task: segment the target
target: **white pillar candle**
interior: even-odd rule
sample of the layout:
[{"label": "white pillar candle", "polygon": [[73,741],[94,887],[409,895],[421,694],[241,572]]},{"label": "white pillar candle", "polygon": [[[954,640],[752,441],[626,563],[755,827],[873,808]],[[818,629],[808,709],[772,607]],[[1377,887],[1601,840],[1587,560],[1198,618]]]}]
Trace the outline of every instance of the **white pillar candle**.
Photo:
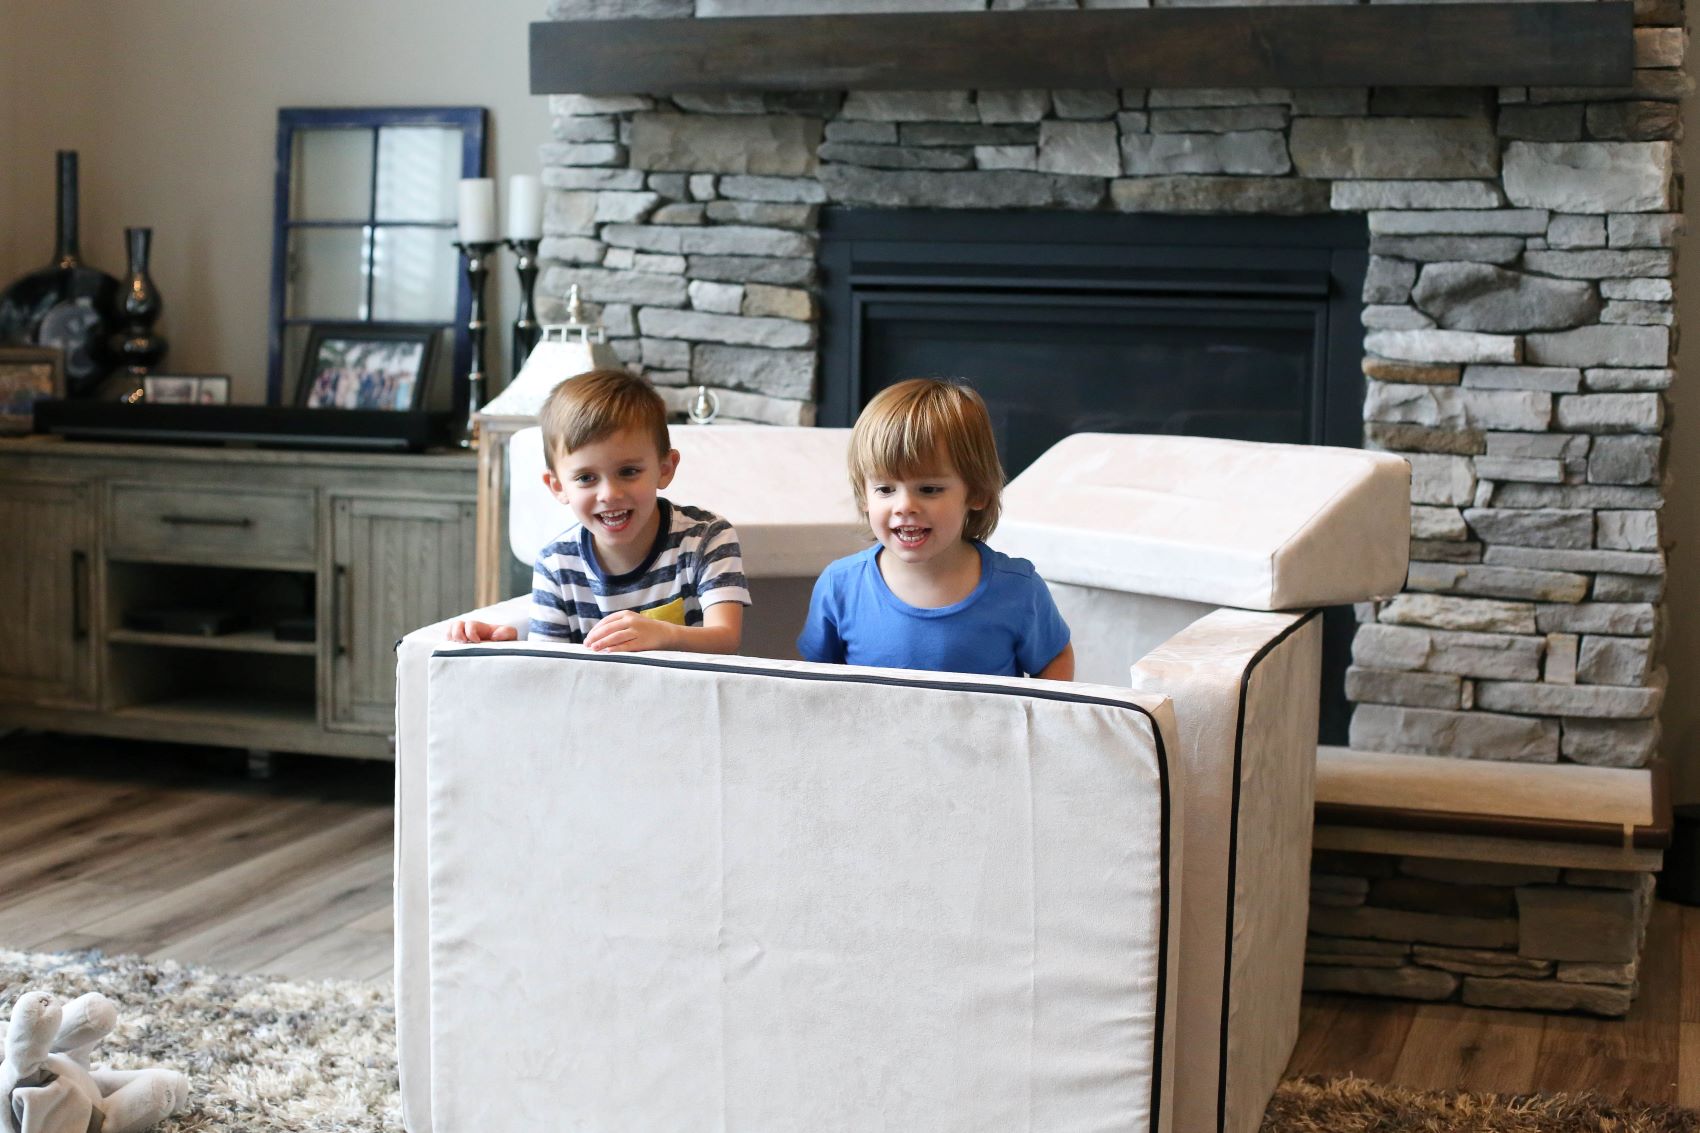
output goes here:
[{"label": "white pillar candle", "polygon": [[510,178],[508,213],[508,237],[513,241],[542,239],[544,202],[540,178],[534,175],[515,175]]},{"label": "white pillar candle", "polygon": [[461,179],[459,186],[459,235],[461,243],[487,243],[497,241],[495,189],[493,180],[487,178]]}]

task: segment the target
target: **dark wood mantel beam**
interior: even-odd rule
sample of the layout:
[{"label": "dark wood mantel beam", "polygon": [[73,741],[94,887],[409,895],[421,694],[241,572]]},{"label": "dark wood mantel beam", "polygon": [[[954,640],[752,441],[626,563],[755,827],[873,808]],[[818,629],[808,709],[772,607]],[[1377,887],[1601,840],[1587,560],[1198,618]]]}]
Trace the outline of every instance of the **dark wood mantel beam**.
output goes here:
[{"label": "dark wood mantel beam", "polygon": [[530,65],[532,93],[608,94],[737,91],[1195,87],[1452,86],[1628,86],[1633,70],[1632,3],[1608,2],[1515,2],[897,14],[539,22],[531,24]]}]

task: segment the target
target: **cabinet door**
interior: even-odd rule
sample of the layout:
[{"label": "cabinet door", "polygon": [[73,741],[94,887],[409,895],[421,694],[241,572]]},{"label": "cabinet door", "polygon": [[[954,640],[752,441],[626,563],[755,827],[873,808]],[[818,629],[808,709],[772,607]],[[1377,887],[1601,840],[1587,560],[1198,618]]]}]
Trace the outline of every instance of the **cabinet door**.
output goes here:
[{"label": "cabinet door", "polygon": [[338,730],[388,733],[394,728],[395,663],[394,644],[406,632],[473,608],[475,504],[471,501],[332,496],[332,565],[330,593],[330,684],[326,726]]},{"label": "cabinet door", "polygon": [[87,483],[9,480],[0,496],[0,540],[0,607],[8,624],[7,643],[0,647],[0,701],[57,706],[90,704],[94,701],[93,649],[91,643],[93,522],[90,505],[92,493]]}]

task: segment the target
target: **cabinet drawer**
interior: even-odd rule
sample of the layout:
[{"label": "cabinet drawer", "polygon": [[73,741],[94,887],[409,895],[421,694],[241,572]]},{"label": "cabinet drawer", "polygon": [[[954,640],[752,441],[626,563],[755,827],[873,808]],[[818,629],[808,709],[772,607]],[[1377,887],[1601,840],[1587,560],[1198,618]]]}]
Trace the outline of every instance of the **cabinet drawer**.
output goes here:
[{"label": "cabinet drawer", "polygon": [[111,491],[109,555],[133,554],[153,558],[226,561],[296,562],[311,566],[316,548],[314,493],[302,490],[223,490],[215,486],[171,488],[148,485],[114,484]]}]

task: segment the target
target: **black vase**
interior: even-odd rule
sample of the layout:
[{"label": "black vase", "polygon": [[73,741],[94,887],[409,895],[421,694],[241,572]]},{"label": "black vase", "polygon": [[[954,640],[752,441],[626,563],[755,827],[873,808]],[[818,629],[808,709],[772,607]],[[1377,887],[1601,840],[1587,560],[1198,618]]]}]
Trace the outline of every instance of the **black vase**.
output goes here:
[{"label": "black vase", "polygon": [[17,280],[0,292],[0,343],[27,344],[58,347],[63,353],[68,390],[75,395],[91,394],[112,369],[113,363],[106,345],[116,325],[117,280],[82,263],[78,243],[77,153],[63,150],[57,154],[58,176],[56,247],[52,264]]},{"label": "black vase", "polygon": [[164,356],[168,345],[165,338],[151,331],[162,310],[162,298],[148,271],[151,242],[151,227],[132,227],[125,230],[128,255],[128,267],[119,305],[121,330],[111,338],[110,346],[112,357],[134,377],[141,378]]}]

